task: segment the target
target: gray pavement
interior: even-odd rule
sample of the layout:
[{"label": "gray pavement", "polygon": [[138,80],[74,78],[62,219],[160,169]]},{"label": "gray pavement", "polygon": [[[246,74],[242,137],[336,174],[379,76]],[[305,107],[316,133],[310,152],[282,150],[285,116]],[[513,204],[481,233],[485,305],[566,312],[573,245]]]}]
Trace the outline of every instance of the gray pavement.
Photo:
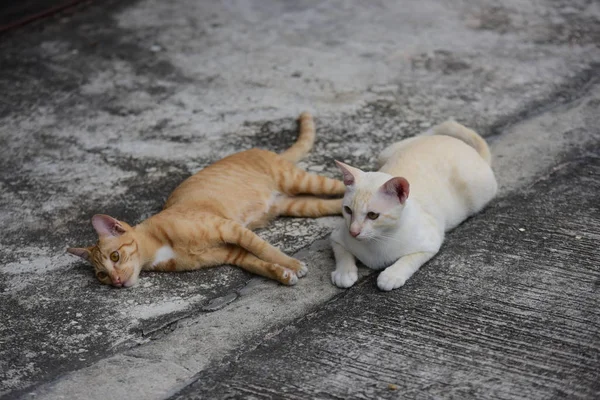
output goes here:
[{"label": "gray pavement", "polygon": [[[361,396],[543,398],[568,394],[573,398],[598,398],[600,370],[598,163],[600,136],[600,3],[581,0],[352,2],[344,1],[223,1],[107,1],[78,8],[77,12],[39,23],[0,38],[0,360],[0,398],[156,399],[174,396],[248,395],[252,389],[257,397]],[[302,165],[312,171],[335,177],[334,157],[368,169],[384,146],[452,116],[489,137],[501,192],[490,208],[453,232],[440,255],[422,269],[406,287],[390,294],[377,293],[367,269],[358,288],[343,292],[328,282],[334,261],[325,238],[338,219],[281,219],[260,232],[263,237],[309,263],[309,275],[291,289],[228,267],[178,274],[145,273],[135,290],[117,290],[99,285],[85,264],[64,253],[66,246],[88,244],[95,239],[88,219],[101,211],[135,224],[158,210],[172,189],[185,177],[227,154],[255,146],[280,151],[295,140],[295,116],[307,108],[317,116],[317,144]],[[388,393],[388,382],[398,386]]]},{"label": "gray pavement", "polygon": [[[500,200],[450,234],[441,253],[400,290],[389,293],[377,290],[375,275],[370,275],[349,291],[255,345],[241,350],[222,363],[203,369],[195,382],[173,398],[180,399],[255,397],[260,398],[454,398],[466,399],[497,398],[508,399],[597,398],[600,393],[600,352],[598,335],[600,327],[600,270],[597,263],[600,258],[600,205],[598,201],[600,190],[600,145],[593,152],[576,153],[566,157],[564,167],[535,184],[525,193]],[[582,189],[573,196],[573,187]],[[572,253],[579,254],[575,263]]]}]

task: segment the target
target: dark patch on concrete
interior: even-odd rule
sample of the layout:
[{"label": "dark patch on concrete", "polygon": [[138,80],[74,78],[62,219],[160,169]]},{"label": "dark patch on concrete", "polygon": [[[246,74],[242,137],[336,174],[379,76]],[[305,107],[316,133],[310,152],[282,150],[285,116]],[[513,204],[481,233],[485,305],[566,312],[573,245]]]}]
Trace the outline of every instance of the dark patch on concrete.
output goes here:
[{"label": "dark patch on concrete", "polygon": [[510,12],[505,8],[501,6],[485,6],[469,14],[467,21],[467,26],[477,30],[488,30],[497,32],[503,34],[508,32],[514,28],[511,25]]},{"label": "dark patch on concrete", "polygon": [[225,307],[234,301],[238,298],[238,294],[234,292],[233,293],[229,293],[224,296],[218,297],[213,299],[206,305],[201,309],[204,311],[213,312],[221,309]]},{"label": "dark patch on concrete", "polygon": [[14,24],[25,19],[31,18],[38,14],[46,12],[57,7],[63,6],[66,2],[65,0],[22,0],[17,2],[13,1],[0,3],[0,26],[3,28]]},{"label": "dark patch on concrete", "polygon": [[[153,44],[152,39],[157,33],[151,29],[132,31],[119,27],[113,16],[136,2],[136,0],[118,1],[113,0],[89,5],[84,12],[61,17],[59,24],[55,17],[3,37],[0,43],[0,63],[4,66],[0,75],[0,90],[6,99],[0,103],[0,118],[29,112],[40,107],[47,107],[55,110],[64,116],[77,117],[78,104],[84,103],[120,116],[139,113],[140,109],[112,104],[121,96],[135,90],[147,92],[158,102],[173,89],[156,81],[161,80],[174,84],[190,82],[170,62],[151,50]],[[95,95],[85,94],[81,91],[81,86],[98,73],[109,69],[115,60],[120,60],[139,75],[140,80],[123,86],[116,85],[110,92]],[[31,98],[37,98],[33,104]]]},{"label": "dark patch on concrete", "polygon": [[[118,207],[122,209],[123,218],[127,217],[129,221],[139,222],[150,215],[160,212],[164,204],[171,193],[178,185],[191,175],[185,166],[177,163],[148,159],[133,159],[129,157],[117,157],[116,163],[123,171],[136,171],[136,176],[122,180],[121,185],[128,189],[124,194],[113,199],[111,207]],[[150,175],[156,171],[165,172],[166,176],[154,177]]]},{"label": "dark patch on concrete", "polygon": [[600,15],[596,12],[595,16],[591,14],[595,2],[592,0],[576,0],[572,1],[556,0],[551,1],[555,12],[551,19],[546,18],[545,23],[530,28],[533,32],[534,42],[540,44],[566,44],[574,46],[579,46],[589,44],[600,46]]},{"label": "dark patch on concrete", "polygon": [[579,46],[600,44],[600,19],[598,14],[592,14],[594,2],[589,0],[553,0],[548,2],[549,8],[528,10],[524,15],[522,9],[505,7],[501,5],[487,5],[481,6],[475,11],[467,12],[466,26],[476,30],[487,30],[497,32],[501,34],[524,33],[527,39],[536,44],[549,45],[565,45]]},{"label": "dark patch on concrete", "polygon": [[478,131],[481,134],[486,137],[492,136],[500,134],[509,127],[519,122],[543,113],[548,111],[555,107],[559,107],[572,102],[585,96],[594,85],[600,82],[600,63],[593,63],[578,73],[567,83],[555,87],[552,94],[545,98],[531,101],[524,107],[516,112],[504,115],[496,120],[489,128]]},{"label": "dark patch on concrete", "polygon": [[418,69],[423,68],[429,71],[440,71],[444,74],[450,74],[461,71],[466,70],[470,68],[470,63],[460,59],[455,55],[449,51],[443,50],[437,50],[430,54],[423,53],[411,58],[411,65],[413,69]]},{"label": "dark patch on concrete", "polygon": [[[512,193],[509,204],[496,203],[452,232],[440,254],[423,268],[401,289],[386,293],[376,290],[374,276],[344,293],[324,307],[260,341],[249,344],[245,353],[236,355],[220,366],[209,367],[197,376],[197,381],[174,397],[178,399],[288,396],[297,398],[420,398],[424,396],[442,398],[500,398],[507,399],[561,397],[594,398],[600,389],[598,378],[600,302],[597,293],[599,249],[597,245],[597,234],[600,223],[597,195],[600,191],[600,158],[586,157],[553,174],[553,179],[540,182],[527,194]],[[576,196],[571,195],[573,186],[579,188]]]},{"label": "dark patch on concrete", "polygon": [[579,15],[570,15],[566,18],[566,23],[556,24],[550,24],[540,28],[539,37],[534,40],[539,44],[552,44],[563,43],[573,45],[582,45],[589,44],[600,45],[600,19],[591,16]]},{"label": "dark patch on concrete", "polygon": [[[253,128],[257,131],[251,136],[245,138],[248,142],[248,146],[267,149],[275,152],[280,153],[292,146],[298,136],[298,125],[293,117],[274,121],[268,121],[261,123],[245,123],[244,126]],[[234,132],[232,136],[239,138]]]}]

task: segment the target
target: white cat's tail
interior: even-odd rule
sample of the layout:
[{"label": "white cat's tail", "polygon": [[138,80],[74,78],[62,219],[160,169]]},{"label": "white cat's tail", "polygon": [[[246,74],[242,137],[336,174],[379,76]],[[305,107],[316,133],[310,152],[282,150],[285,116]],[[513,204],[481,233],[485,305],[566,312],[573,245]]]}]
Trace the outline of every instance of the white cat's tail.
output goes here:
[{"label": "white cat's tail", "polygon": [[428,134],[450,136],[459,139],[475,149],[486,162],[491,166],[492,156],[489,147],[484,138],[483,138],[474,131],[452,120],[448,120],[436,126],[435,126],[428,131]]},{"label": "white cat's tail", "polygon": [[303,112],[299,117],[299,135],[297,141],[289,148],[282,153],[280,155],[284,158],[295,163],[304,158],[313,147],[315,139],[315,127],[312,115],[308,112]]}]

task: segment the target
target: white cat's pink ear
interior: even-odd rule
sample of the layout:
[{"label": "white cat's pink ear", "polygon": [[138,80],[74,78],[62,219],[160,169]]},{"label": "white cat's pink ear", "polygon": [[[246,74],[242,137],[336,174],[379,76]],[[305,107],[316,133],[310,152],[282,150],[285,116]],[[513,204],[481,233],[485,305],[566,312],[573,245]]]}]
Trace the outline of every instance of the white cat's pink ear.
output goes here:
[{"label": "white cat's pink ear", "polygon": [[123,226],[118,220],[107,215],[97,214],[92,217],[92,224],[96,231],[99,236],[119,236],[123,234],[126,230]]},{"label": "white cat's pink ear", "polygon": [[334,160],[337,165],[343,173],[343,181],[346,186],[350,186],[354,184],[359,176],[362,172],[361,170],[350,166],[346,164],[336,160]]},{"label": "white cat's pink ear", "polygon": [[409,183],[405,178],[399,177],[394,177],[386,182],[380,189],[386,194],[396,196],[402,205],[408,197],[409,193]]},{"label": "white cat's pink ear", "polygon": [[67,251],[69,253],[80,257],[86,260],[89,260],[90,256],[91,253],[89,249],[85,248],[68,248]]}]

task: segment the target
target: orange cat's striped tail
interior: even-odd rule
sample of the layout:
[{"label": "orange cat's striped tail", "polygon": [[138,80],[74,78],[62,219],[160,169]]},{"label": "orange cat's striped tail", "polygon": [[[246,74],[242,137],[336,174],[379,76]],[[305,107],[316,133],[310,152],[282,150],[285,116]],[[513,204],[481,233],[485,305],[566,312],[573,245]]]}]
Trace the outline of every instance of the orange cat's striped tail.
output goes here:
[{"label": "orange cat's striped tail", "polygon": [[305,157],[312,148],[315,140],[315,127],[312,115],[308,112],[303,112],[299,117],[299,135],[297,140],[291,147],[280,154],[284,158],[295,163]]}]

